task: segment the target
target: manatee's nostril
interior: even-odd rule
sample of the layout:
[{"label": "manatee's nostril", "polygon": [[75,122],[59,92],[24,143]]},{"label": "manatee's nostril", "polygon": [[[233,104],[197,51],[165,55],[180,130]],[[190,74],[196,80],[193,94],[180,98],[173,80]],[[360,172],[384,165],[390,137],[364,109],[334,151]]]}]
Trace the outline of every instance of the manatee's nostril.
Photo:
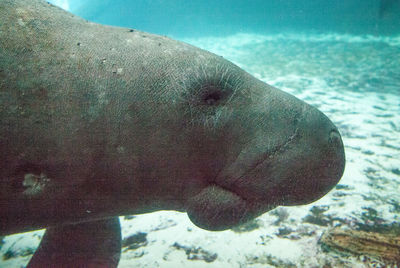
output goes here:
[{"label": "manatee's nostril", "polygon": [[335,145],[340,146],[341,144],[341,137],[337,130],[334,129],[330,131],[329,136],[329,143]]}]

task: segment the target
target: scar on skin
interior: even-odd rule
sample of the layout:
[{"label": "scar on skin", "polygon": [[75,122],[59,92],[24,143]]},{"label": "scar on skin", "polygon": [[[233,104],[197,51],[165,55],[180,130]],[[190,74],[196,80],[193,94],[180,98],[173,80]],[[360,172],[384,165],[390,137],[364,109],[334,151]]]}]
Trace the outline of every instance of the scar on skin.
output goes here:
[{"label": "scar on skin", "polygon": [[23,192],[24,195],[30,197],[34,197],[40,195],[44,190],[46,186],[50,180],[45,174],[41,173],[40,175],[37,175],[30,173],[24,175],[24,179],[22,183],[25,188],[26,186],[26,188]]}]

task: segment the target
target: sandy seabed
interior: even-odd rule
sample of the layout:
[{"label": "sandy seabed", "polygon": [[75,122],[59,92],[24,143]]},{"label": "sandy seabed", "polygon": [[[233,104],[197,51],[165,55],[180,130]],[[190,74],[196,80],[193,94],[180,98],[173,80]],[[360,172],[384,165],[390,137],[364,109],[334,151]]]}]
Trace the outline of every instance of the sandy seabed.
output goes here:
[{"label": "sandy seabed", "polygon": [[[338,126],[344,141],[347,161],[344,175],[339,184],[328,194],[310,205],[291,207],[279,207],[236,229],[220,232],[211,232],[200,229],[193,225],[184,213],[164,211],[129,217],[121,217],[123,238],[130,238],[131,243],[123,248],[119,267],[213,267],[217,268],[228,267],[399,267],[398,263],[365,255],[323,247],[320,238],[323,233],[337,226],[354,230],[400,234],[400,37],[383,37],[324,34],[303,35],[297,34],[264,35],[248,34],[238,34],[231,36],[188,39],[184,41],[218,54],[235,63],[258,78],[287,92],[315,106],[323,112]],[[6,236],[0,244],[0,267],[24,267],[39,243],[43,230]]]}]

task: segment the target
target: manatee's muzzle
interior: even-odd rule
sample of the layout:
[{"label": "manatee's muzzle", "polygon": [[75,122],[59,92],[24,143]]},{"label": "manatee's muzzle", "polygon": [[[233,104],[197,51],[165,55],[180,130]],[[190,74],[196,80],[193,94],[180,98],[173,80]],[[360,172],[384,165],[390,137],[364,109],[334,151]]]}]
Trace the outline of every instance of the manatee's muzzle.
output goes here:
[{"label": "manatee's muzzle", "polygon": [[266,153],[266,158],[262,163],[232,184],[234,191],[238,191],[249,200],[254,199],[261,201],[265,200],[266,206],[275,205],[297,205],[310,203],[320,198],[330,191],[339,181],[344,171],[345,161],[344,146],[340,135],[336,127],[323,113],[312,107],[298,119],[297,126],[292,135],[287,138],[282,147],[270,149],[274,153]]},{"label": "manatee's muzzle", "polygon": [[225,168],[215,180],[215,184],[207,187],[188,202],[188,214],[192,221],[200,227],[211,230],[224,230],[263,213],[280,205],[296,205],[310,203],[322,197],[338,183],[344,171],[345,159],[343,144],[340,134],[332,122],[322,113],[315,108],[309,107],[309,109],[296,119],[296,127],[279,143],[270,148],[266,148],[262,154],[255,153],[249,148],[243,151],[233,164]]}]

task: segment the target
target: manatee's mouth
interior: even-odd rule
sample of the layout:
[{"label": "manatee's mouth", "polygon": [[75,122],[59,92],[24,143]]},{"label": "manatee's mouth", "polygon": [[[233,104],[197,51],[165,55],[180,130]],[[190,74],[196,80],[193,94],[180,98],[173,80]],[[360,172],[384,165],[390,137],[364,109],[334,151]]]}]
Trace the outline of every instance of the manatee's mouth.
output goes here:
[{"label": "manatee's mouth", "polygon": [[240,223],[247,221],[249,217],[249,209],[247,201],[235,193],[231,191],[214,184],[205,188],[199,193],[190,199],[187,204],[187,213],[192,222],[201,228],[209,230],[224,230],[232,227]]},{"label": "manatee's mouth", "polygon": [[228,169],[218,173],[217,178],[209,185],[196,195],[188,200],[187,204],[187,213],[192,222],[203,229],[212,230],[224,230],[245,222],[263,213],[276,207],[277,203],[267,197],[259,197],[252,196],[252,193],[245,190],[236,183],[244,179],[244,177],[250,177],[252,172],[263,166],[278,153],[283,153],[295,139],[297,135],[297,127],[286,141],[280,144],[276,145],[273,149],[258,155],[243,165],[240,161],[235,161]]},{"label": "manatee's mouth", "polygon": [[[245,222],[280,205],[296,205],[310,203],[320,198],[332,189],[337,184],[343,173],[345,160],[343,145],[339,132],[331,124],[327,124],[325,129],[316,129],[306,130],[294,127],[290,135],[286,136],[285,140],[270,147],[262,152],[256,148],[241,152],[231,165],[223,168],[210,183],[198,193],[187,200],[186,210],[193,223],[202,228],[210,230],[224,230]],[[323,133],[315,138],[312,133],[316,131]]]}]

